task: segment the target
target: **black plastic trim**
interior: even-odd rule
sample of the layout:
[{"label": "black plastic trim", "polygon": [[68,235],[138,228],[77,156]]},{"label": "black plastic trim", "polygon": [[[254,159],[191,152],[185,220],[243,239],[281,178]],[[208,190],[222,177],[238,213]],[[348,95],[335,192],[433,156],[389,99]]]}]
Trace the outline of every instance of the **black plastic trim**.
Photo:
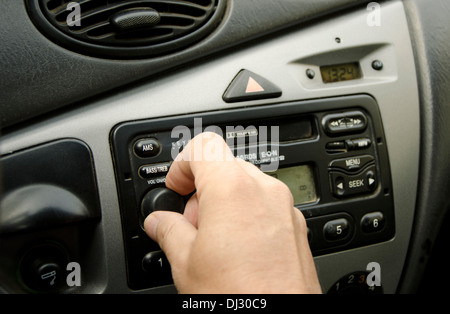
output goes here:
[{"label": "black plastic trim", "polygon": [[[280,168],[307,164],[311,165],[314,175],[317,201],[297,205],[304,215],[312,234],[311,250],[315,256],[390,240],[395,234],[395,221],[392,186],[388,156],[381,118],[376,101],[368,95],[356,95],[342,97],[328,98],[230,110],[138,121],[125,122],[114,127],[110,136],[121,212],[122,226],[127,263],[128,281],[130,289],[142,289],[171,283],[171,277],[160,277],[158,273],[146,274],[140,267],[143,256],[149,252],[161,250],[157,244],[147,237],[142,227],[144,218],[140,210],[140,205],[145,194],[154,189],[165,186],[165,176],[147,180],[139,176],[139,169],[144,165],[172,161],[177,149],[188,143],[187,132],[178,133],[173,127],[180,126],[185,130],[189,129],[191,138],[201,132],[207,127],[216,126],[220,128],[255,125],[278,126],[289,118],[301,120],[308,116],[314,123],[312,135],[308,138],[279,142],[276,146],[264,136],[267,147],[259,146],[252,161],[263,170],[261,152],[265,153],[269,151],[280,158],[278,164]],[[374,162],[360,170],[360,175],[365,175],[366,171],[372,170],[376,173],[377,183],[373,189],[362,191],[358,189],[358,194],[343,198],[333,196],[330,175],[336,168],[329,168],[329,164],[337,158],[354,158],[362,154],[368,154],[374,157]],[[326,149],[326,144],[337,139],[328,136],[318,122],[326,115],[341,112],[355,112],[355,109],[367,118],[367,127],[363,130],[342,134],[338,140],[343,140],[363,137],[370,138],[373,144],[360,150],[329,154]],[[321,236],[324,226],[329,220],[345,218],[351,223],[348,236],[329,242]],[[156,138],[160,142],[161,151],[158,155],[140,159],[133,152],[134,142],[140,138]],[[364,215],[374,211],[381,211],[386,219],[383,228],[372,233],[365,233],[359,226]],[[246,154],[251,155],[248,149],[238,143],[234,148],[235,155]],[[262,121],[269,121],[266,125]]]}]

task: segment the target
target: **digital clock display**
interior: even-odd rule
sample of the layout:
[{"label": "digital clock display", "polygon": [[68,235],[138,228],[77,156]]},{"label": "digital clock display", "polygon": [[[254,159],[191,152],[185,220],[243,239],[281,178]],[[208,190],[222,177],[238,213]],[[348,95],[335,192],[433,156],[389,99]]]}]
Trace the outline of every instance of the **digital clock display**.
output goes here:
[{"label": "digital clock display", "polygon": [[362,77],[360,68],[359,63],[348,63],[344,64],[340,64],[336,65],[324,66],[320,67],[322,78],[324,83],[329,83],[346,81],[351,80],[358,79]]}]

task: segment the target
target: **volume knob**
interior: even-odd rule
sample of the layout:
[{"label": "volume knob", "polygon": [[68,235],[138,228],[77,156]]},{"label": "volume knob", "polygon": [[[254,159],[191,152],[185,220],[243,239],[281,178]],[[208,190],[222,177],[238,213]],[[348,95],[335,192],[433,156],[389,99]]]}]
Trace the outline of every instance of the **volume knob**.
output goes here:
[{"label": "volume knob", "polygon": [[141,205],[141,212],[144,218],[154,211],[172,211],[182,213],[184,212],[185,202],[183,197],[177,193],[167,188],[161,188],[163,187],[153,189],[146,194],[143,199]]}]

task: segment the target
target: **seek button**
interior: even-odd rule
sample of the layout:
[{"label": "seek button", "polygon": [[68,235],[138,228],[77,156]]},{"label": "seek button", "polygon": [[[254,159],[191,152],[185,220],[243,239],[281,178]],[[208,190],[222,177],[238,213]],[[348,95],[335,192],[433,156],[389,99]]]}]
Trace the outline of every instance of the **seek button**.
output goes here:
[{"label": "seek button", "polygon": [[360,194],[370,193],[377,189],[378,183],[375,165],[370,166],[364,171],[358,174],[352,175],[347,174],[336,171],[330,171],[330,177],[332,189],[334,196],[339,198],[344,197]]}]

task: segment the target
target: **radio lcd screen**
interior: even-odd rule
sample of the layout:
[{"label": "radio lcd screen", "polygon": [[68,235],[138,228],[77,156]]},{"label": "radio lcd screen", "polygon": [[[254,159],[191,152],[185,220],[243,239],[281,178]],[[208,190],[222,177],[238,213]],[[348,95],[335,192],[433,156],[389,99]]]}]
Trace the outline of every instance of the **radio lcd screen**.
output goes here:
[{"label": "radio lcd screen", "polygon": [[283,168],[277,170],[273,172],[267,172],[267,174],[276,178],[280,180],[286,184],[289,188],[293,196],[294,200],[294,204],[297,205],[314,202],[318,199],[317,198],[314,180],[313,170],[310,165],[302,165],[298,166]]}]

